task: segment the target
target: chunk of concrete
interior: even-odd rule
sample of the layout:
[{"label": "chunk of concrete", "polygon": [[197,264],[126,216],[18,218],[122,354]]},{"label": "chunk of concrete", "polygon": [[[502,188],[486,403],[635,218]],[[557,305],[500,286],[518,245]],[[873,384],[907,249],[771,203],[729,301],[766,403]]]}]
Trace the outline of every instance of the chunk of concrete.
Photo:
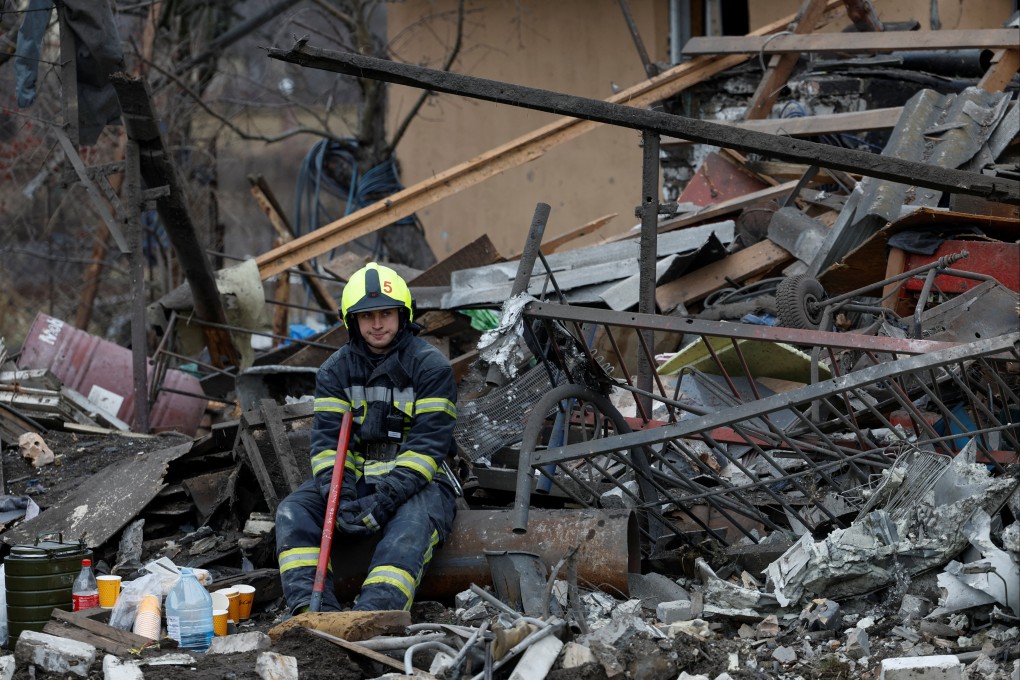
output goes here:
[{"label": "chunk of concrete", "polygon": [[298,680],[298,665],[295,657],[280,654],[273,652],[261,652],[256,661],[255,671],[261,680]]},{"label": "chunk of concrete", "polygon": [[265,650],[271,648],[271,639],[267,634],[260,632],[247,632],[231,635],[214,637],[206,654],[231,654]]},{"label": "chunk of concrete", "polygon": [[574,668],[597,661],[596,657],[588,647],[572,642],[568,642],[564,646],[561,652],[560,664],[562,668],[567,669]]},{"label": "chunk of concrete", "polygon": [[796,651],[790,647],[784,646],[779,646],[773,651],[772,658],[774,659],[784,666],[795,663],[798,659]]},{"label": "chunk of concrete", "polygon": [[962,680],[963,665],[955,655],[937,655],[937,656],[903,657],[883,659],[881,663],[880,680],[916,680],[920,678],[927,680]]},{"label": "chunk of concrete", "polygon": [[654,610],[660,602],[671,602],[681,600],[691,600],[688,592],[674,580],[662,574],[653,572],[648,574],[638,574],[634,573],[628,574],[629,593],[631,597],[640,599],[644,608]]},{"label": "chunk of concrete", "polygon": [[97,658],[97,648],[89,644],[34,631],[27,630],[22,632],[15,646],[15,659],[22,664],[32,664],[46,671],[57,673],[69,673],[83,677],[88,677],[90,668]]},{"label": "chunk of concrete", "polygon": [[104,656],[102,665],[103,669],[103,676],[104,680],[144,680],[144,674],[138,664],[131,660],[125,660],[110,654]]},{"label": "chunk of concrete", "polygon": [[12,680],[16,667],[16,661],[14,655],[7,655],[0,657],[0,680]]},{"label": "chunk of concrete", "polygon": [[658,620],[663,623],[669,624],[681,621],[688,621],[694,618],[692,611],[692,603],[688,600],[678,600],[670,602],[660,602],[656,608],[656,615]]},{"label": "chunk of concrete", "polygon": [[563,646],[563,642],[551,634],[547,636],[529,646],[521,658],[510,677],[510,680],[529,680],[533,678],[545,678],[556,660]]},{"label": "chunk of concrete", "polygon": [[870,649],[869,638],[866,630],[862,628],[853,628],[846,631],[845,650],[846,655],[854,659],[860,659],[870,656]]}]

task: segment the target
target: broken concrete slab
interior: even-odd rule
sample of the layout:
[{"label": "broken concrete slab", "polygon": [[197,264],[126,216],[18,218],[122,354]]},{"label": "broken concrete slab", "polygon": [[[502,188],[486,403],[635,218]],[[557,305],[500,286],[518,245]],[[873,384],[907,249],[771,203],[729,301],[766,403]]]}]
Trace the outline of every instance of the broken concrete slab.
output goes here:
[{"label": "broken concrete slab", "polygon": [[30,664],[48,672],[57,673],[68,673],[85,678],[89,677],[90,667],[95,662],[98,652],[97,648],[92,645],[26,629],[20,635],[15,646],[15,658],[19,664]]},{"label": "broken concrete slab", "polygon": [[880,669],[880,680],[914,680],[919,677],[928,680],[961,680],[962,676],[963,665],[955,655],[940,655],[938,656],[902,657],[882,659]]},{"label": "broken concrete slab", "polygon": [[265,650],[269,649],[272,643],[269,636],[261,632],[246,632],[229,635],[214,637],[206,654],[231,654]]},{"label": "broken concrete slab", "polygon": [[2,540],[9,545],[32,542],[38,535],[62,533],[67,536],[82,537],[90,548],[102,545],[136,517],[166,486],[163,481],[169,463],[189,452],[193,445],[189,442],[168,448],[135,456],[116,466],[116,474],[111,470],[101,471],[86,480],[58,506],[49,508],[33,519],[26,521],[3,534]]},{"label": "broken concrete slab", "polygon": [[256,660],[255,671],[261,680],[299,680],[297,658],[273,652],[265,651],[260,654]]}]

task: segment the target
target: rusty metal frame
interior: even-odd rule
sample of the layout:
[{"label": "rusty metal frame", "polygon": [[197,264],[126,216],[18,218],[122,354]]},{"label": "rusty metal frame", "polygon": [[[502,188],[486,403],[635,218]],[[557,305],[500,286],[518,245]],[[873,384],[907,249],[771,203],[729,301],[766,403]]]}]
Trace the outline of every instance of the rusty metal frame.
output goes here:
[{"label": "rusty metal frame", "polygon": [[[998,468],[1010,455],[989,445],[994,432],[1012,452],[1020,451],[1020,430],[1007,414],[1020,411],[1016,385],[1004,379],[1003,361],[1020,362],[1020,333],[967,344],[759,326],[531,302],[524,311],[526,321],[548,325],[550,335],[571,326],[578,335],[582,324],[596,324],[615,354],[610,360],[624,377],[611,383],[633,394],[637,416],[627,420],[635,430],[549,448],[522,446],[514,514],[514,530],[525,532],[535,474],[540,475],[581,505],[597,505],[601,489],[591,483],[591,475],[570,468],[570,464],[582,465],[605,485],[618,487],[628,502],[643,511],[643,547],[650,552],[664,533],[685,539],[684,532],[658,510],[665,503],[671,503],[698,523],[706,535],[726,543],[726,539],[688,512],[693,505],[707,503],[722,516],[739,515],[775,530],[777,512],[813,531],[824,523],[843,527],[850,521],[829,510],[823,501],[826,494],[845,495],[862,488],[907,447],[931,448],[939,453],[953,454],[952,440],[974,435],[983,460]],[[617,338],[621,329],[634,330],[646,362],[655,359],[640,330],[694,336],[704,342],[724,386],[720,387],[689,367],[682,374],[711,386],[727,405],[709,414],[672,395],[658,373],[650,390],[635,386]],[[739,340],[779,342],[816,348],[829,362],[833,377],[783,394],[763,396],[757,388]],[[905,411],[914,423],[912,432],[901,432],[907,439],[878,441],[873,428],[894,429],[886,415],[893,408]],[[701,460],[692,448],[695,441],[747,477],[747,482],[735,485]],[[743,375],[730,375],[709,338],[728,338]],[[942,435],[929,424],[914,401],[924,397],[954,431]],[[876,365],[842,374],[838,359],[844,351],[868,356]],[[964,423],[955,414],[950,398],[965,402],[977,426]],[[768,473],[757,473],[742,460],[744,451],[766,463]],[[562,367],[568,358],[555,342],[547,359]],[[783,428],[774,419],[778,413],[793,414],[793,421]],[[736,379],[747,379],[751,398],[742,397]],[[650,463],[650,474],[634,461],[637,452]],[[592,363],[596,359],[583,341],[576,345]],[[574,426],[595,422],[591,416],[574,416]],[[637,493],[624,483],[631,479],[645,484]],[[676,454],[694,471],[693,475],[674,463]],[[652,421],[651,413],[665,408],[666,418]],[[775,491],[778,485],[790,486],[793,496]],[[800,466],[787,473],[782,464],[788,460]],[[754,536],[734,520],[734,526],[754,541]],[[822,414],[825,420],[812,418],[814,411]],[[879,354],[892,357],[880,362]]]}]

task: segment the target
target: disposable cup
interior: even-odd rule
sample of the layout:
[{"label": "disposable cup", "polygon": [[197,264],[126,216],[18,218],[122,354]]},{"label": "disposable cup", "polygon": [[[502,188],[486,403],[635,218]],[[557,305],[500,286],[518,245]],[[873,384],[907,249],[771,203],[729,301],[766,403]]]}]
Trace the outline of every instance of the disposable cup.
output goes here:
[{"label": "disposable cup", "polygon": [[228,633],[228,610],[224,609],[213,609],[213,629],[216,636],[226,636]]},{"label": "disposable cup", "polygon": [[251,615],[255,592],[255,587],[248,585],[238,585],[234,587],[239,591],[239,613],[241,620],[247,620]]},{"label": "disposable cup", "polygon": [[154,640],[159,639],[161,621],[161,607],[159,599],[154,595],[145,595],[139,604],[133,627],[133,632],[138,635]]},{"label": "disposable cup", "polygon": [[229,610],[229,601],[225,594],[217,591],[211,593],[213,610],[221,609],[225,610]]},{"label": "disposable cup", "polygon": [[114,575],[101,575],[96,577],[99,594],[99,606],[105,608],[112,608],[116,603],[120,592],[121,582],[121,577]]},{"label": "disposable cup", "polygon": [[239,623],[240,619],[240,602],[239,593],[235,586],[221,589],[214,592],[220,593],[228,599],[228,618],[235,623]]}]

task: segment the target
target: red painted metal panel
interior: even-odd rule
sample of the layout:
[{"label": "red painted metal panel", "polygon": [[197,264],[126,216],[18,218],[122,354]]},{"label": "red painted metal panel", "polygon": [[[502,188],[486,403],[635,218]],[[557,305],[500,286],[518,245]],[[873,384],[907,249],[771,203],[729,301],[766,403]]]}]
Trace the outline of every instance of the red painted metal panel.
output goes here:
[{"label": "red painted metal panel", "polygon": [[[20,354],[17,365],[22,369],[48,369],[66,385],[106,408],[128,424],[133,423],[135,406],[131,351],[116,344],[91,335],[60,320],[40,313],[34,321]],[[207,405],[199,380],[195,377],[176,369],[169,369],[164,379],[163,387],[200,396],[190,396],[162,390],[149,414],[150,427],[155,431],[176,430],[194,436]],[[153,364],[151,358],[148,362],[148,374],[151,381]]]},{"label": "red painted metal panel", "polygon": [[718,153],[713,152],[708,154],[676,201],[680,203],[688,202],[702,207],[716,204],[767,188],[768,184]]},{"label": "red painted metal panel", "polygon": [[[1003,286],[1015,292],[1020,292],[1020,244],[1003,242],[971,241],[961,241],[947,240],[941,244],[933,255],[907,253],[903,272],[931,263],[941,257],[967,250],[970,256],[952,264],[953,269],[992,276]],[[959,294],[979,285],[982,281],[945,275],[936,276],[935,285],[946,294]],[[923,280],[911,279],[903,287],[908,290],[918,292],[923,288]]]}]

